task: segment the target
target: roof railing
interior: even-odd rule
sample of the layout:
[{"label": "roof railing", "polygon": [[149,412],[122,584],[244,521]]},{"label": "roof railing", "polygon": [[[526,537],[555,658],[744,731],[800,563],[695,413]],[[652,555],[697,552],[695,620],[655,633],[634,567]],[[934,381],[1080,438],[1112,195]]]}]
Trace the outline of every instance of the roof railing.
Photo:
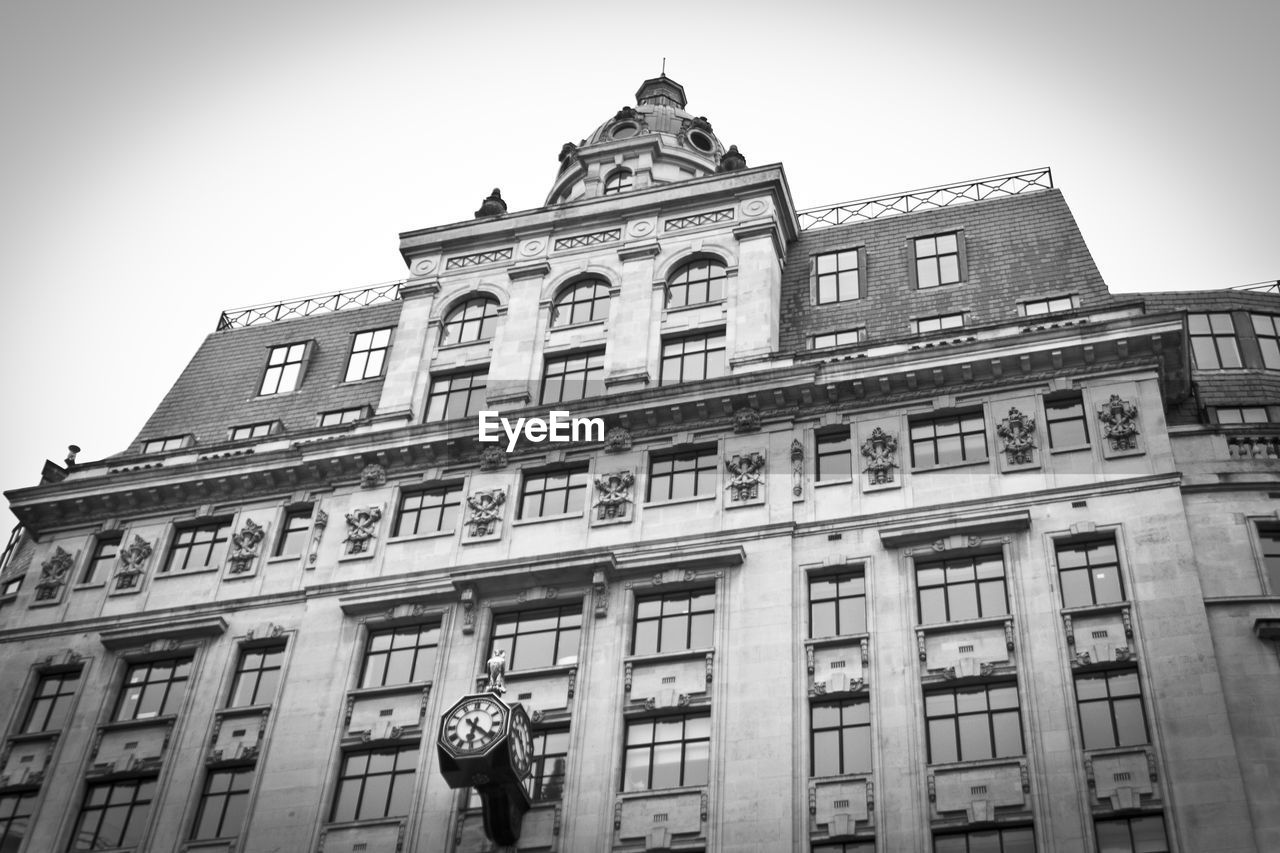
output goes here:
[{"label": "roof railing", "polygon": [[263,304],[223,311],[218,322],[217,331],[254,326],[292,319],[365,307],[393,302],[399,299],[400,288],[407,280],[398,280],[369,286],[358,290],[337,291],[286,301]]},{"label": "roof railing", "polygon": [[1053,188],[1051,169],[1045,167],[958,183],[932,187],[896,194],[862,199],[829,206],[811,208],[799,211],[800,229],[804,231],[835,226],[858,221],[866,221],[979,201],[995,197],[1011,196]]},{"label": "roof railing", "polygon": [[1280,293],[1280,279],[1273,281],[1267,281],[1248,284],[1231,286],[1227,289],[1256,292]]}]

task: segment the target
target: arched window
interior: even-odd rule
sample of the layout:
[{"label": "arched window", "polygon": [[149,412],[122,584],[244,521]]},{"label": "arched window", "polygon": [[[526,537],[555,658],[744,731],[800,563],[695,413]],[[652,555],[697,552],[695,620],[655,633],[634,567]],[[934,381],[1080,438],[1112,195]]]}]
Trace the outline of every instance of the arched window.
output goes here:
[{"label": "arched window", "polygon": [[670,278],[666,292],[666,308],[676,308],[720,301],[724,299],[727,274],[725,265],[717,260],[707,259],[700,259],[688,263],[680,267]]},{"label": "arched window", "polygon": [[604,186],[604,195],[617,194],[630,189],[633,187],[633,174],[629,169],[623,168],[619,168],[613,172],[606,178]]},{"label": "arched window", "polygon": [[577,282],[563,289],[552,303],[550,325],[553,327],[600,321],[607,317],[609,305],[609,285],[603,278],[589,278]]},{"label": "arched window", "polygon": [[474,296],[455,305],[445,317],[440,344],[445,345],[488,340],[492,337],[496,323],[498,304],[497,300],[488,296]]}]

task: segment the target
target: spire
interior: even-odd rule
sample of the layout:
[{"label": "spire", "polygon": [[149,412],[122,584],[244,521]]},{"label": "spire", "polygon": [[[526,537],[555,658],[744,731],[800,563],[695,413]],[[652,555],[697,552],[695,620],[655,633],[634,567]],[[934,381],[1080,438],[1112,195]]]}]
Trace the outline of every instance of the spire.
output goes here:
[{"label": "spire", "polygon": [[648,105],[673,107],[677,109],[684,109],[686,105],[686,99],[685,92],[682,86],[669,78],[664,73],[657,77],[644,81],[636,94],[637,104],[641,106]]}]

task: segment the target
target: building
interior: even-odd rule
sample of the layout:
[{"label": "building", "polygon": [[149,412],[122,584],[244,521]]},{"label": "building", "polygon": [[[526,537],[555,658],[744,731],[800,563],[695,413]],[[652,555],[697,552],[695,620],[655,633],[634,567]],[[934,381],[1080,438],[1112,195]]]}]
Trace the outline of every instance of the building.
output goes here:
[{"label": "building", "polygon": [[[434,747],[440,715],[480,684],[491,650],[507,651],[507,692],[533,713],[535,756],[520,850],[967,853],[1280,851],[1280,656],[1280,296],[1274,288],[1110,295],[1048,169],[796,212],[781,165],[752,166],[686,106],[684,89],[660,76],[579,145],[566,144],[545,206],[510,214],[496,191],[472,219],[400,235],[409,277],[399,284],[227,312],[129,448],[101,462],[47,463],[42,484],[5,493],[21,521],[0,573],[0,726],[0,851],[412,852],[489,850],[476,800],[443,784]],[[513,441],[480,442],[479,412],[584,419],[566,443],[533,426]]]}]

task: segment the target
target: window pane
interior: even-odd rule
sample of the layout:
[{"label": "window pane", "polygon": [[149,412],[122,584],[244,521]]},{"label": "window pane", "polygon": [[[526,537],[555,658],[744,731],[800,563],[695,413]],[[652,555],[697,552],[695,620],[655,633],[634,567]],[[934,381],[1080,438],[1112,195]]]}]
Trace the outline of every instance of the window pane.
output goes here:
[{"label": "window pane", "polygon": [[939,720],[929,720],[929,762],[933,764],[954,762],[958,760],[956,749],[954,722],[950,717]]},{"label": "window pane", "polygon": [[1111,725],[1109,708],[1106,700],[1079,704],[1079,712],[1085,749],[1107,748],[1115,745]]}]

